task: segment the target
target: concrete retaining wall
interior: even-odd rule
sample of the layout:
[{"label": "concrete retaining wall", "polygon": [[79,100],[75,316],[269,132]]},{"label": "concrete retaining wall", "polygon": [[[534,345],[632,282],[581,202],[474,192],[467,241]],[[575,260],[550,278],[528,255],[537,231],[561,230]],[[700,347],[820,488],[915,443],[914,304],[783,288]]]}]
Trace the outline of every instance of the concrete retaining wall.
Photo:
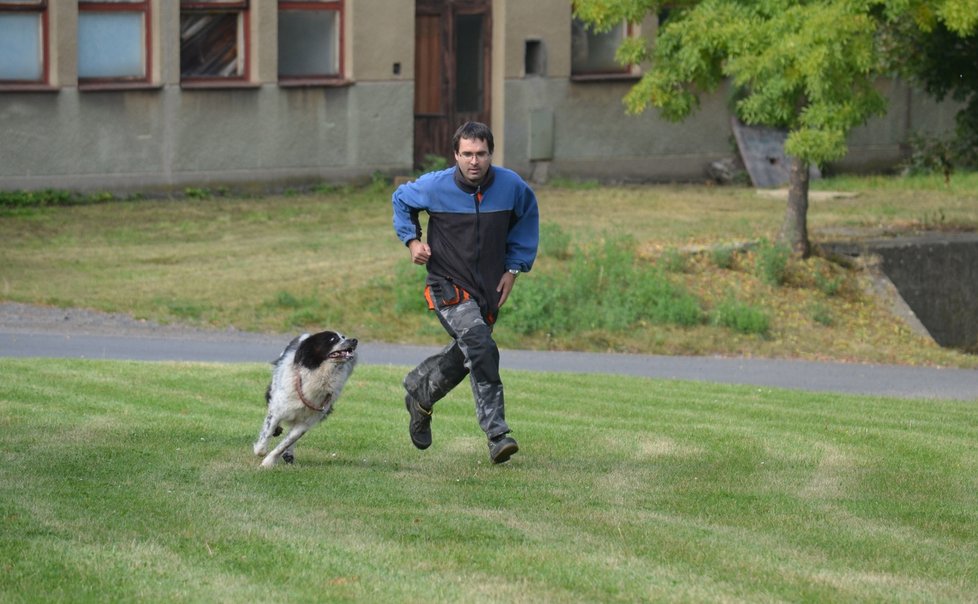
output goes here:
[{"label": "concrete retaining wall", "polygon": [[875,254],[882,258],[882,269],[895,286],[902,297],[934,339],[941,346],[959,348],[978,353],[978,234],[942,234],[886,240],[863,241],[857,244],[835,244],[828,247],[835,252],[853,256]]}]

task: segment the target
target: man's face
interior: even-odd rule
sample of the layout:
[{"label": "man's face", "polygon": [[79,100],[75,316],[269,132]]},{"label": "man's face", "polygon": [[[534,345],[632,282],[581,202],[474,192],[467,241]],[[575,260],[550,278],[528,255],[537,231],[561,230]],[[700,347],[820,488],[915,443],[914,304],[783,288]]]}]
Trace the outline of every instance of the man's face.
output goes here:
[{"label": "man's face", "polygon": [[454,155],[463,176],[468,183],[474,186],[480,184],[486,175],[491,164],[491,156],[489,152],[487,142],[483,140],[461,138],[459,142],[459,149]]}]

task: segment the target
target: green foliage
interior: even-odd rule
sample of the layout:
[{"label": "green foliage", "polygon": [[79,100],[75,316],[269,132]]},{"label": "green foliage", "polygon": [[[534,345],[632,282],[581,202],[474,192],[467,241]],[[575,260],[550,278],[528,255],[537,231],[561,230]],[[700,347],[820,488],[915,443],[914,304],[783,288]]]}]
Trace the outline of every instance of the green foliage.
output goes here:
[{"label": "green foliage", "polygon": [[710,250],[710,259],[715,266],[722,269],[732,269],[734,264],[734,251],[732,248],[725,246],[719,246]]},{"label": "green foliage", "polygon": [[416,175],[421,175],[430,172],[443,170],[449,167],[449,163],[448,159],[441,155],[437,154],[426,154],[423,161],[420,169],[416,171]]},{"label": "green foliage", "polygon": [[391,180],[382,171],[376,171],[372,173],[369,185],[368,185],[367,190],[374,192],[376,195],[391,190],[392,186]]},{"label": "green foliage", "polygon": [[559,260],[565,260],[571,257],[571,236],[556,223],[545,222],[540,225],[540,233],[539,248],[538,252],[540,257],[551,258]]},{"label": "green foliage", "polygon": [[733,296],[729,296],[715,308],[712,314],[714,324],[732,329],[742,334],[766,336],[770,329],[770,318],[764,310],[752,305],[737,300]]},{"label": "green foliage", "polygon": [[0,191],[0,208],[14,208],[85,205],[110,202],[119,199],[113,194],[108,192],[84,193],[63,190],[45,189],[46,190],[28,191],[21,190],[7,191]]},{"label": "green foliage", "polygon": [[566,270],[554,275],[535,275],[523,283],[505,309],[507,326],[518,333],[538,333],[566,335],[595,330],[624,330],[642,321],[655,324],[694,325],[703,322],[703,312],[696,298],[669,280],[661,270],[640,262],[635,258],[633,242],[626,238],[611,238],[595,250],[576,250]]},{"label": "green foliage", "polygon": [[820,272],[816,272],[814,275],[814,279],[816,286],[821,292],[830,297],[838,295],[840,293],[844,280],[844,276],[842,275],[827,277]]},{"label": "green foliage", "polygon": [[558,176],[550,179],[547,186],[554,188],[565,189],[581,191],[595,190],[601,187],[600,182],[594,179],[578,179]]},{"label": "green foliage", "polygon": [[953,170],[954,162],[952,145],[946,141],[917,134],[910,136],[909,143],[912,152],[902,165],[904,174],[912,176],[930,174],[942,174],[948,181]]},{"label": "green foliage", "polygon": [[825,327],[831,327],[835,322],[830,309],[826,305],[819,303],[814,303],[810,310],[813,321]]},{"label": "green foliage", "polygon": [[[653,105],[667,119],[681,121],[698,107],[700,94],[714,90],[729,78],[739,93],[735,110],[743,122],[785,127],[789,130],[785,152],[807,163],[822,164],[842,157],[847,152],[846,137],[850,130],[886,110],[885,98],[873,87],[878,77],[889,74],[882,34],[895,23],[904,23],[904,30],[928,32],[940,24],[955,38],[973,34],[978,26],[978,8],[973,0],[946,0],[930,3],[902,0],[800,2],[785,0],[712,0],[682,2],[658,31],[654,46],[650,40],[627,40],[616,55],[623,64],[650,63],[650,68],[624,98],[628,110],[637,113]],[[639,0],[574,0],[575,16],[604,30],[622,19],[637,23],[664,3]],[[961,52],[965,65],[953,70],[954,79],[965,73],[975,82],[974,52]],[[906,55],[907,47],[891,44]],[[941,76],[941,82],[952,81],[946,74]]]},{"label": "green foliage", "polygon": [[978,54],[978,34],[974,21],[978,6],[974,1],[962,0],[958,9],[944,8],[944,21],[937,21],[936,16],[921,23],[917,20],[898,19],[891,23],[884,41],[890,49],[888,67],[917,83],[938,100],[948,97],[963,105],[957,115],[954,138],[945,143],[947,148],[943,151],[956,166],[964,168],[978,168],[978,72],[975,68],[975,58]]},{"label": "green foliage", "polygon": [[764,282],[773,286],[783,285],[786,279],[788,262],[791,256],[791,248],[781,243],[772,243],[764,238],[756,248],[755,267],[756,275]]},{"label": "green foliage", "polygon": [[676,248],[668,248],[663,253],[660,259],[661,266],[668,272],[677,273],[683,273],[687,271],[688,267],[688,256]]},{"label": "green foliage", "polygon": [[343,189],[343,185],[329,182],[322,182],[315,185],[311,188],[311,192],[322,196],[332,195]]},{"label": "green foliage", "polygon": [[186,187],[183,192],[184,196],[189,199],[209,199],[214,195],[210,189],[203,187]]}]

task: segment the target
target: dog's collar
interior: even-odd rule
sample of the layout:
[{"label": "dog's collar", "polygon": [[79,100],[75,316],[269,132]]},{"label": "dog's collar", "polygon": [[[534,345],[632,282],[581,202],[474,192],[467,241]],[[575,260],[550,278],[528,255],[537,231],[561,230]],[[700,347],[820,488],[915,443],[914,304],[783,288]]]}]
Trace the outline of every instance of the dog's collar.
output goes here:
[{"label": "dog's collar", "polygon": [[325,410],[326,406],[331,400],[331,395],[327,394],[321,406],[319,407],[314,406],[305,396],[303,392],[301,375],[298,369],[294,373],[294,387],[301,402],[308,408],[317,412],[321,412]]}]

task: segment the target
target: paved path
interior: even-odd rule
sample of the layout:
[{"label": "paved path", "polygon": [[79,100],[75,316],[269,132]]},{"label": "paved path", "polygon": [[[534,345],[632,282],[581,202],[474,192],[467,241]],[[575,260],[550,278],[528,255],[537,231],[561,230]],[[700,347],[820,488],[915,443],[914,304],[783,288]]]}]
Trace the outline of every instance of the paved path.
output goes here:
[{"label": "paved path", "polygon": [[[978,370],[949,369],[762,359],[519,351],[505,349],[502,353],[502,368],[538,371],[618,374],[815,391],[970,401],[978,403]],[[0,315],[0,356],[214,362],[269,362],[278,356],[289,337],[235,332],[169,332],[164,328],[127,329],[125,333],[99,333],[92,330],[59,330],[48,327],[4,324]],[[366,342],[361,344],[361,363],[412,366],[437,348]]]}]

